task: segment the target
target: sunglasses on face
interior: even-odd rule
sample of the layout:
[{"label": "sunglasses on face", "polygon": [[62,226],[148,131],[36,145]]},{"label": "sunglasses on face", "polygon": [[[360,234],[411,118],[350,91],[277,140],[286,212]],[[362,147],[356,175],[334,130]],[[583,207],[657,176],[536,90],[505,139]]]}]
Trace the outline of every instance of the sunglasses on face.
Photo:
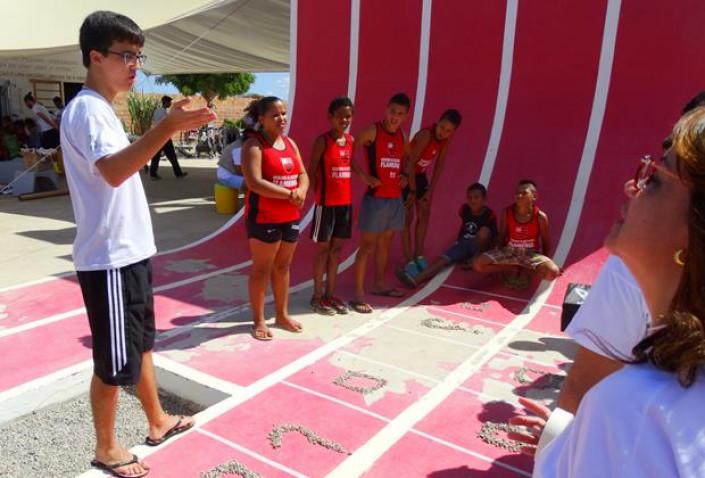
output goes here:
[{"label": "sunglasses on face", "polygon": [[637,170],[634,177],[634,185],[638,192],[639,191],[643,190],[651,180],[656,172],[658,171],[667,176],[680,180],[680,177],[660,164],[649,155],[644,155],[640,160]]}]

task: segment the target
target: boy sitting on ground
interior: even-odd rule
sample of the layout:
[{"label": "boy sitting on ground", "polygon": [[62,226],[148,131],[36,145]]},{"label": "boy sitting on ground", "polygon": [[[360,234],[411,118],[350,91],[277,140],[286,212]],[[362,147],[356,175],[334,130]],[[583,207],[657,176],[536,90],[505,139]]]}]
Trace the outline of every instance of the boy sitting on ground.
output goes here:
[{"label": "boy sitting on ground", "polygon": [[554,280],[560,273],[559,267],[548,257],[551,247],[547,214],[535,206],[538,196],[536,184],[530,180],[521,180],[517,186],[515,203],[507,207],[502,219],[499,234],[499,248],[487,252],[475,258],[473,265],[474,270],[481,273],[504,272],[505,285],[512,288],[526,288],[533,273],[546,280]]},{"label": "boy sitting on ground", "polygon": [[414,288],[433,277],[450,264],[467,263],[477,254],[487,250],[491,247],[497,235],[497,223],[495,213],[485,205],[487,193],[485,186],[480,183],[474,183],[466,190],[466,203],[462,204],[459,211],[461,223],[456,242],[441,255],[433,261],[429,267],[416,274],[412,274],[405,268],[398,268],[396,272],[397,278],[410,288]]}]

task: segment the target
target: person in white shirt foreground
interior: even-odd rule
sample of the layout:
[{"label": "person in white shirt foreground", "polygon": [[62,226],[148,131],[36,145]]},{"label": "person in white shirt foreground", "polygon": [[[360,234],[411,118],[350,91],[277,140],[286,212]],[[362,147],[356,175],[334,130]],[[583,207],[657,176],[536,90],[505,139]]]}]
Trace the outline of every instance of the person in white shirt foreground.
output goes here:
[{"label": "person in white shirt foreground", "polygon": [[193,426],[193,418],[168,415],[160,405],[151,353],[156,336],[150,258],[156,251],[148,207],[139,172],[175,132],[199,127],[213,119],[214,114],[205,108],[186,111],[187,99],[176,102],[164,119],[131,145],[112,106],[117,94],[133,88],[137,71],[146,60],[141,51],[145,35],[131,19],[113,12],[99,11],[87,16],[80,29],[80,45],[87,74],[83,89],[67,106],[62,117],[61,144],[77,229],[73,257],[91,329],[94,369],[90,390],[90,396],[96,435],[95,455],[90,464],[118,477],[135,478],[147,475],[150,468],[118,443],[114,431],[119,386],[134,385],[148,421],[147,445],[155,446]]},{"label": "person in white shirt foreground", "polygon": [[525,452],[532,453],[539,443],[533,477],[597,477],[705,477],[705,414],[701,401],[705,395],[705,206],[705,108],[700,107],[683,116],[673,129],[671,146],[660,162],[643,158],[636,176],[624,186],[628,199],[622,210],[622,218],[616,222],[605,243],[608,249],[623,260],[640,286],[652,317],[652,323],[647,336],[634,347],[632,360],[616,357],[630,364],[609,376],[589,390],[581,402],[575,417],[558,436],[548,443],[539,439],[551,412],[546,407],[523,398],[519,401],[537,416],[519,416],[511,419],[510,424],[528,427],[531,435],[511,433],[510,437],[526,443]]}]

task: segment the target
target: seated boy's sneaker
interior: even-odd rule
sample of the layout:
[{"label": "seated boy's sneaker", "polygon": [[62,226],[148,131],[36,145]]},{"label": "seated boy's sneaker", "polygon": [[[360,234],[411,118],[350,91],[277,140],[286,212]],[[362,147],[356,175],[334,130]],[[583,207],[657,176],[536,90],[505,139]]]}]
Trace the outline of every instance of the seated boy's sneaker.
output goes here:
[{"label": "seated boy's sneaker", "polygon": [[395,274],[398,280],[411,289],[415,289],[417,286],[417,284],[413,277],[408,274],[404,269],[400,268],[395,269]]},{"label": "seated boy's sneaker", "polygon": [[429,264],[423,256],[417,256],[414,260],[414,261],[417,266],[419,272],[421,272],[428,268]]},{"label": "seated boy's sneaker", "polygon": [[413,260],[411,261],[410,261],[405,265],[403,269],[404,273],[413,278],[414,277],[420,273],[420,271],[415,261]]}]

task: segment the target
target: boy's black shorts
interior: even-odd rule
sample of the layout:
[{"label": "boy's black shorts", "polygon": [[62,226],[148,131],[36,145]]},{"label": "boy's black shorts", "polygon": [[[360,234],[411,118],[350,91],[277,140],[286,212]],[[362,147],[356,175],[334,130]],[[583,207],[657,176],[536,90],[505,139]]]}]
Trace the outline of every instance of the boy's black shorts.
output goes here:
[{"label": "boy's black shorts", "polygon": [[76,271],[87,311],[91,331],[94,367],[95,374],[107,385],[134,385],[139,381],[142,362],[142,354],[153,349],[155,338],[155,323],[152,284],[152,270],[150,259],[117,269],[90,271]]},{"label": "boy's black shorts", "polygon": [[352,236],[352,205],[328,206],[323,206],[316,204],[314,210],[313,223],[311,229],[311,239],[315,242],[329,242],[331,238],[348,239]]},{"label": "boy's black shorts", "polygon": [[281,241],[292,243],[297,242],[299,235],[299,220],[282,223],[257,223],[247,219],[246,224],[247,235],[248,239],[257,239],[266,243],[275,243]]},{"label": "boy's black shorts", "polygon": [[[417,174],[415,176],[416,199],[421,199],[426,193],[428,191],[429,185],[428,179],[425,173]],[[409,191],[408,185],[403,191],[403,200],[406,201]]]}]

